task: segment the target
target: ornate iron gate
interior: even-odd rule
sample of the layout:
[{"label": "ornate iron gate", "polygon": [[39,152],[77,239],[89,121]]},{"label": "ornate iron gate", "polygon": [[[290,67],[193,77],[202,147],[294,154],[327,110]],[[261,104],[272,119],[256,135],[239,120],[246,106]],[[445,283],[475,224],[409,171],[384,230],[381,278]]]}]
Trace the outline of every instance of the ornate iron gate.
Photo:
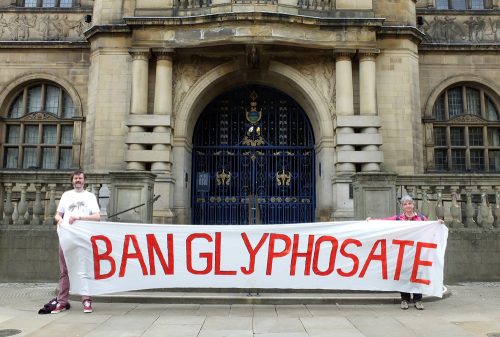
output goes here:
[{"label": "ornate iron gate", "polygon": [[269,224],[310,222],[314,221],[315,206],[314,141],[311,125],[303,110],[292,98],[273,88],[257,85],[250,85],[237,88],[218,97],[205,108],[196,125],[193,140],[192,220],[196,224]]}]

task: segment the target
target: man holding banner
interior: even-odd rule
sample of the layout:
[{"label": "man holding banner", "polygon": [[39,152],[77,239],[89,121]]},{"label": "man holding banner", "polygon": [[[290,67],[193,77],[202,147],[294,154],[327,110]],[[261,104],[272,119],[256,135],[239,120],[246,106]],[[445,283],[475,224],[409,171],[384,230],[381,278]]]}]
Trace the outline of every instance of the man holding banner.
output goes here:
[{"label": "man holding banner", "polygon": [[[85,175],[83,171],[77,169],[71,176],[71,181],[74,189],[64,192],[59,203],[55,217],[58,227],[65,224],[70,225],[80,220],[93,221],[100,221],[100,209],[96,197],[92,193],[85,190]],[[59,255],[59,264],[60,270],[59,289],[56,308],[50,312],[56,314],[66,310],[69,297],[70,281],[68,274],[68,270],[64,253],[61,247],[61,240],[60,238]],[[82,295],[83,313],[92,313],[91,299],[89,294],[84,294],[80,292]],[[78,269],[78,266],[74,266],[70,264],[70,269]]]}]

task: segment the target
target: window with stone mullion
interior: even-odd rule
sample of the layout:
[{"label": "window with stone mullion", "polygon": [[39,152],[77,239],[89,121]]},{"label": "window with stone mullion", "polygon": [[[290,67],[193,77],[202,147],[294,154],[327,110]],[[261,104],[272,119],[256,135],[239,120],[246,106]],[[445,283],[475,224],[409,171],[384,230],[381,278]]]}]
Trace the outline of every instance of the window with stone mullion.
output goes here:
[{"label": "window with stone mullion", "polygon": [[471,2],[471,9],[485,9],[485,5],[484,0],[470,0]]},{"label": "window with stone mullion", "polygon": [[73,0],[25,0],[21,2],[21,6],[28,8],[34,8],[38,7],[47,8],[70,8],[74,7],[75,1]]},{"label": "window with stone mullion", "polygon": [[485,162],[484,149],[471,149],[470,152],[470,167],[471,171],[484,171],[485,167]]},{"label": "window with stone mullion", "polygon": [[449,118],[463,114],[463,107],[462,88],[460,87],[456,87],[451,89],[447,91],[448,101],[448,110]]},{"label": "window with stone mullion", "polygon": [[[499,106],[484,89],[467,85],[457,85],[447,89],[436,99],[432,112],[434,119],[433,135],[434,157],[434,169],[441,171],[481,171],[500,172],[500,125]],[[467,122],[468,118],[459,118],[468,115],[478,116],[480,119],[472,119],[472,123]]]},{"label": "window with stone mullion", "polygon": [[487,8],[491,8],[490,4],[491,0],[436,0],[436,9],[440,9],[442,10],[446,9],[461,10],[469,10],[467,9],[475,10],[479,10]]},{"label": "window with stone mullion", "polygon": [[[1,135],[0,142],[0,148],[2,152],[2,167],[8,169],[32,169],[36,168],[49,169],[71,169],[73,162],[73,144],[74,116],[75,110],[73,102],[69,95],[59,87],[48,83],[41,83],[24,87],[14,99],[8,111],[5,129],[5,135]],[[30,119],[21,119],[26,115],[39,112],[47,112],[63,120],[47,119],[37,121]]]},{"label": "window with stone mullion", "polygon": [[472,88],[466,88],[466,95],[467,113],[476,115],[481,116],[481,109],[480,94],[479,90]]}]

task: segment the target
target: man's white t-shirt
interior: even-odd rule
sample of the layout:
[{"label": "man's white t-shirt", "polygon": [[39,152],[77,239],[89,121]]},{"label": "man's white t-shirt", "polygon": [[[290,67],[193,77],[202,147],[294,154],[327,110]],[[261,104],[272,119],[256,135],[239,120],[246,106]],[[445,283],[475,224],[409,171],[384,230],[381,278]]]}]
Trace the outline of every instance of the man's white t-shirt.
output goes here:
[{"label": "man's white t-shirt", "polygon": [[70,190],[65,192],[64,192],[58,205],[57,212],[63,214],[63,223],[67,223],[70,216],[72,215],[76,217],[81,216],[85,216],[101,212],[95,195],[88,191],[84,190],[80,192],[76,192],[75,190]]}]

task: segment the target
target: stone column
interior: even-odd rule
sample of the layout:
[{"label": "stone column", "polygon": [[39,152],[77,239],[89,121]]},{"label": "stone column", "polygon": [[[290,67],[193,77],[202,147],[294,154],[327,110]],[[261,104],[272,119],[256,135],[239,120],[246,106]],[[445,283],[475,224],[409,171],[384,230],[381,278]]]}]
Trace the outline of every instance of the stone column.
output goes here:
[{"label": "stone column", "polygon": [[[156,77],[154,101],[154,115],[172,115],[172,89],[173,85],[172,80],[172,56],[170,51],[162,51],[154,51],[157,60],[156,63]],[[166,162],[168,155],[163,158],[156,158],[160,160],[152,163],[151,170],[154,171],[165,171],[170,170],[169,163]],[[164,134],[165,137],[169,137],[169,128],[165,125],[159,125],[154,127],[153,132],[155,133]],[[162,144],[153,144],[152,150],[170,152],[170,145]],[[169,141],[165,143],[171,143]]]},{"label": "stone column", "polygon": [[[360,51],[359,58],[359,72],[360,94],[360,115],[365,116],[377,116],[376,93],[376,66],[375,61],[376,53],[371,51]],[[377,172],[381,170],[378,163],[373,162],[371,163],[364,163],[361,167],[361,171],[366,172]],[[361,130],[361,134],[377,134],[379,130],[375,127],[366,127]],[[377,145],[364,145],[361,151],[378,151],[379,149]]]},{"label": "stone column", "polygon": [[336,170],[335,175],[332,179],[333,195],[334,200],[333,207],[333,211],[331,215],[332,220],[340,221],[352,219],[353,213],[353,201],[350,194],[352,180],[351,176],[356,170],[356,166],[351,160],[351,156],[345,155],[355,152],[355,147],[350,143],[340,143],[339,138],[349,137],[355,133],[354,128],[349,125],[339,124],[338,121],[339,117],[347,117],[354,116],[354,101],[353,90],[352,61],[351,59],[355,52],[350,50],[344,51],[340,50],[334,52],[335,59],[336,103],[336,108],[337,122],[335,131],[337,140],[336,151]]},{"label": "stone column", "polygon": [[[156,161],[151,164],[151,171],[157,175],[154,188],[154,194],[160,197],[157,202],[153,204],[155,217],[153,218],[153,222],[158,223],[172,223],[173,215],[172,209],[173,205],[172,198],[173,200],[174,181],[172,174],[171,151],[172,153],[172,127],[170,121],[173,119],[161,119],[170,123],[161,124],[154,126],[153,131],[155,142],[152,146],[152,150],[157,154]],[[154,49],[153,51],[156,57],[156,76],[154,100],[154,114],[171,117],[173,106],[173,51],[169,49]]]},{"label": "stone column", "polygon": [[[335,70],[336,78],[336,115],[349,116],[354,115],[353,90],[352,63],[351,57],[355,54],[349,51],[335,52],[336,72]],[[355,172],[355,165],[352,163],[338,163],[337,168],[339,173],[351,172]],[[354,133],[354,129],[350,127],[342,127],[336,129],[336,132],[340,134],[349,134]],[[356,149],[351,145],[341,145],[343,146],[338,146],[337,151],[353,151]]]},{"label": "stone column", "polygon": [[[150,52],[149,54],[149,49],[129,49],[133,59],[132,64],[132,89],[131,110],[131,114],[147,114],[148,82],[148,71]],[[145,163],[137,161],[129,161],[127,164],[127,170],[145,170]],[[145,131],[144,127],[140,126],[129,126],[129,133],[139,133]],[[145,146],[141,144],[129,144],[129,150],[144,150]]]}]

